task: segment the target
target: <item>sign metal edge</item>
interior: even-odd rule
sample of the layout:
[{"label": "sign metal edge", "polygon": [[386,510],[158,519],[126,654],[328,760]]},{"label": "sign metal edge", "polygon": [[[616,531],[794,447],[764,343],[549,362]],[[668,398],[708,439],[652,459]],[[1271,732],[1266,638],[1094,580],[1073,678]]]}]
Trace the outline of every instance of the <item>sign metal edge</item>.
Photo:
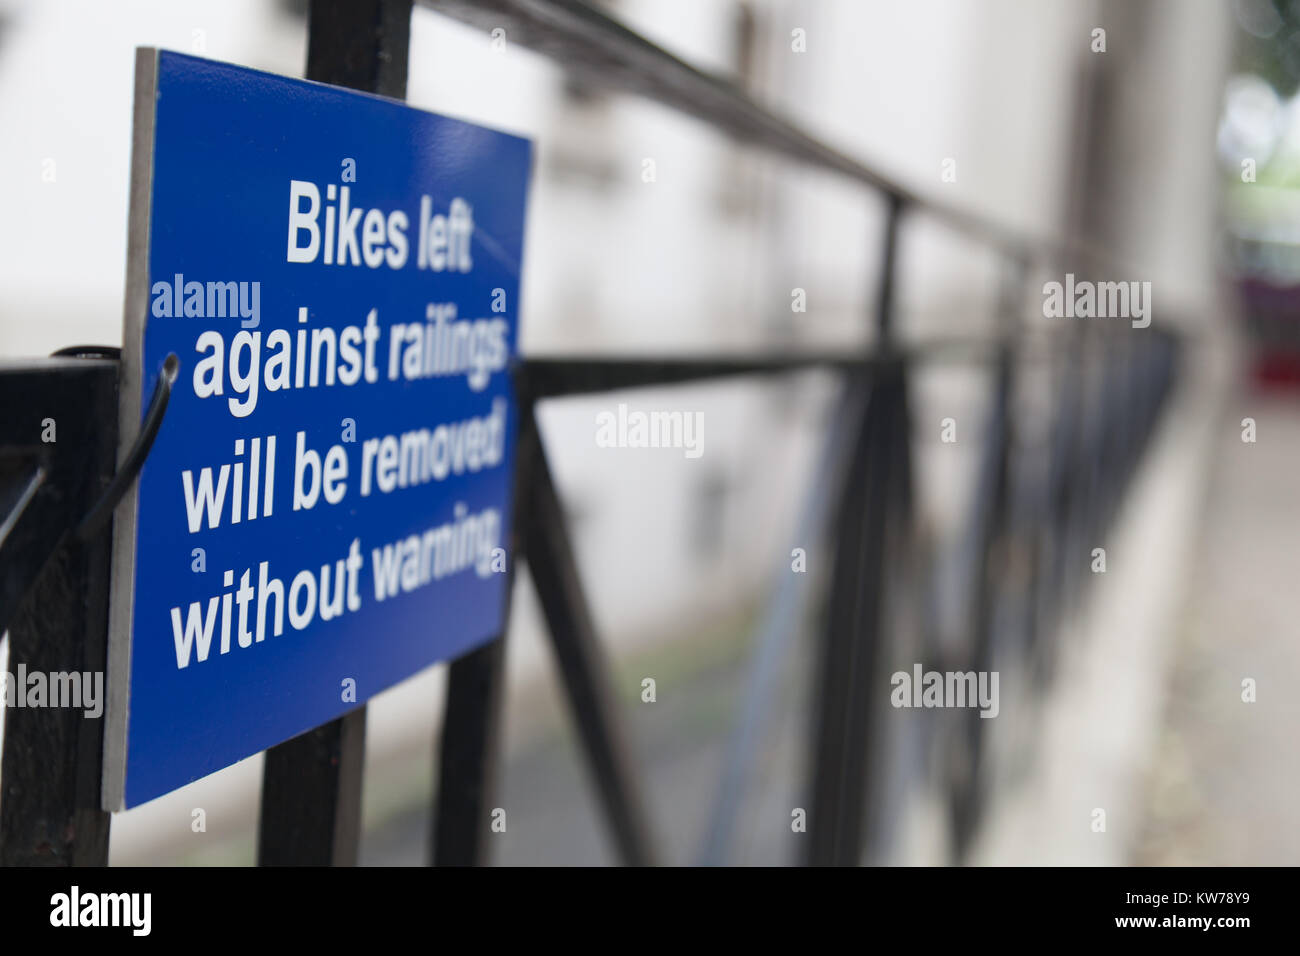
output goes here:
[{"label": "sign metal edge", "polygon": [[[154,163],[154,140],[159,71],[159,49],[151,47],[136,48],[123,337],[118,394],[119,465],[140,432],[144,378],[143,342],[149,299],[151,209]],[[104,811],[125,809],[126,766],[137,538],[138,484],[136,480],[117,507],[114,518],[109,605],[107,704],[101,800]]]}]

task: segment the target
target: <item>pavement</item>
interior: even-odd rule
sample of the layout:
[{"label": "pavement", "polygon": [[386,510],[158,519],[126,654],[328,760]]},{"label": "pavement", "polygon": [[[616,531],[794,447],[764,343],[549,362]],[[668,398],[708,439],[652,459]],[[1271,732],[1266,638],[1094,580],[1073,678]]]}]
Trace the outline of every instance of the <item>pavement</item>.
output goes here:
[{"label": "pavement", "polygon": [[[1296,577],[1300,562],[1300,393],[1264,393],[1240,386],[1226,404],[1213,444],[1214,469],[1184,612],[1178,626],[1159,741],[1144,800],[1145,819],[1129,862],[1143,865],[1300,865],[1300,829],[1295,822],[1300,798],[1300,592]],[[1256,442],[1242,442],[1242,418],[1255,418]],[[1244,681],[1254,681],[1254,702],[1242,698],[1250,696]]]}]

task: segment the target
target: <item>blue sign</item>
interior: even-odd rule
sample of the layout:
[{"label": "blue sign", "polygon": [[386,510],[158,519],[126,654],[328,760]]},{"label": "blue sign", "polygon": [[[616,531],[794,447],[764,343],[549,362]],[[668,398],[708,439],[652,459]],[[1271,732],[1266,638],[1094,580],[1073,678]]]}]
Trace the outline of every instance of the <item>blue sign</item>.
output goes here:
[{"label": "blue sign", "polygon": [[516,347],[524,210],[532,147],[526,140],[373,96],[150,49],[138,52],[121,415],[123,448],[130,446],[168,356],[179,358],[179,370],[161,430],[115,525],[104,802],[108,810],[137,805],[341,715],[434,662],[450,659],[497,635],[503,625],[516,411],[509,369]]}]

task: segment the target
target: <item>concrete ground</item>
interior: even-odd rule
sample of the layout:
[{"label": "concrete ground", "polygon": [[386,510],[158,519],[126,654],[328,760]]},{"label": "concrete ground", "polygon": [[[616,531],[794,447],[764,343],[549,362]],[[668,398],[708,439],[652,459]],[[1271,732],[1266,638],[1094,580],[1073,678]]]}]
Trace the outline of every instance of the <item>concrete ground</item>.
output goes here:
[{"label": "concrete ground", "polygon": [[[1267,395],[1243,389],[1229,400],[1213,444],[1214,469],[1201,543],[1197,548],[1188,597],[1173,650],[1165,715],[1145,799],[1146,818],[1130,861],[1145,865],[1300,865],[1300,735],[1300,583],[1300,483],[1300,393]],[[1242,442],[1242,418],[1255,418],[1256,442]],[[1254,681],[1256,700],[1247,703],[1242,681]]]},{"label": "concrete ground", "polygon": [[[1300,499],[1295,476],[1300,466],[1300,394],[1263,394],[1237,383],[1233,359],[1218,351],[1188,369],[1190,382],[1149,454],[1115,525],[1109,570],[1064,636],[1062,668],[1043,707],[1029,755],[1016,753],[1030,770],[1001,791],[997,807],[981,836],[975,861],[994,864],[1177,865],[1295,865],[1300,862],[1300,831],[1295,822],[1300,796],[1300,696],[1294,692],[1300,677],[1300,589],[1295,579],[1300,549]],[[1242,441],[1242,418],[1255,419],[1256,442]],[[1093,827],[1097,809],[1105,811],[1105,831]],[[1243,700],[1247,681],[1254,681],[1255,701]]]}]

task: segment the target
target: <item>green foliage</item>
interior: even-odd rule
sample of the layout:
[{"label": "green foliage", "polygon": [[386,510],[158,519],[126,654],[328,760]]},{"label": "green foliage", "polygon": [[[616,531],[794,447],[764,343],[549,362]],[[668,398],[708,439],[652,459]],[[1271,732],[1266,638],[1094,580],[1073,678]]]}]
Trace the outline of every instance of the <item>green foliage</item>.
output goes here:
[{"label": "green foliage", "polygon": [[[1236,5],[1239,42],[1237,57],[1239,71],[1255,73],[1271,83],[1281,97],[1291,97],[1300,87],[1300,3],[1293,0],[1249,0]],[[1272,29],[1267,36],[1259,36],[1247,26],[1254,25],[1257,31],[1262,24]],[[1276,20],[1261,15],[1270,9],[1276,16]]]}]

